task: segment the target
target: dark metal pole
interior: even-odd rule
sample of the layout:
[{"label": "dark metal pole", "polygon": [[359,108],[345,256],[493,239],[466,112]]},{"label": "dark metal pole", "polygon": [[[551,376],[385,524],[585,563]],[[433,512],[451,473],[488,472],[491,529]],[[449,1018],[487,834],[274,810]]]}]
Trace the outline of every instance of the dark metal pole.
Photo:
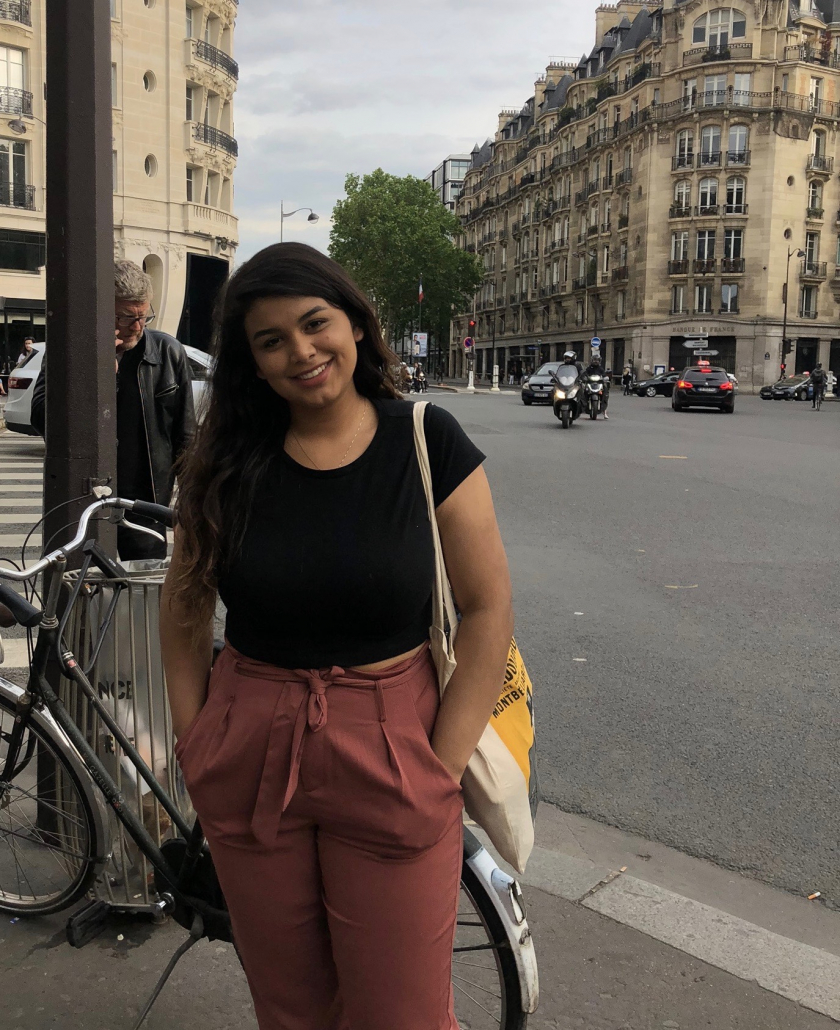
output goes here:
[{"label": "dark metal pole", "polygon": [[[44,513],[107,482],[115,488],[116,464],[116,392],[114,331],[111,52],[110,0],[46,0],[47,103],[47,300],[46,455],[44,481]],[[43,536],[45,546],[56,532],[53,546],[69,534],[61,528],[79,515],[85,501],[65,506],[46,518]],[[101,522],[99,538],[113,554],[115,533]]]}]

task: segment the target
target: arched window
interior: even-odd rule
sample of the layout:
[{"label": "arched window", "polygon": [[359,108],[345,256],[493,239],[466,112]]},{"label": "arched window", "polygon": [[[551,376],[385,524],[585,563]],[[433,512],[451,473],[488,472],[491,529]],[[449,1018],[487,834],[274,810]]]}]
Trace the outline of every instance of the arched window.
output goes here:
[{"label": "arched window", "polygon": [[822,211],[823,205],[823,187],[821,182],[817,180],[811,180],[808,184],[808,206],[809,212]]},{"label": "arched window", "polygon": [[727,159],[727,164],[746,164],[748,161],[749,143],[749,131],[746,125],[735,124],[730,126],[728,138]]},{"label": "arched window", "polygon": [[687,212],[690,206],[691,200],[691,182],[688,180],[680,180],[675,184],[674,195],[674,207]]},{"label": "arched window", "polygon": [[728,179],[726,185],[726,214],[742,214],[746,213],[745,195],[746,181],[742,176],[735,176]]},{"label": "arched window", "polygon": [[826,134],[821,131],[814,131],[812,138],[811,153],[816,158],[824,158],[826,154]]},{"label": "arched window", "polygon": [[700,166],[715,166],[720,164],[721,136],[721,128],[715,125],[706,126],[701,130],[700,153]]},{"label": "arched window", "polygon": [[698,191],[698,214],[716,214],[718,201],[718,180],[714,178],[705,178],[700,181]]},{"label": "arched window", "polygon": [[694,23],[692,40],[696,44],[706,44],[710,48],[725,49],[731,39],[746,38],[746,19],[744,14],[737,9],[729,8],[718,8],[702,16]]},{"label": "arched window", "polygon": [[693,167],[693,161],[694,139],[692,131],[686,129],[677,133],[676,140],[676,152],[674,160],[674,168]]}]

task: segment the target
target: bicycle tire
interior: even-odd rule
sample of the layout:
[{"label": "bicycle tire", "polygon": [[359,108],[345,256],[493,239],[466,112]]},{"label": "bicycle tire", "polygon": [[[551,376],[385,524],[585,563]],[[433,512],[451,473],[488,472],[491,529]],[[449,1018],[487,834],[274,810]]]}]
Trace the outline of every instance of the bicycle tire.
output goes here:
[{"label": "bicycle tire", "polygon": [[[66,755],[64,742],[58,740],[46,722],[33,714],[26,731],[34,742],[28,759],[15,773],[10,781],[0,781],[0,912],[15,915],[47,915],[66,909],[89,891],[97,871],[97,828],[87,787]],[[0,770],[4,769],[10,730],[17,715],[13,700],[0,695]],[[43,798],[56,789],[62,790],[61,806],[48,804]],[[69,829],[44,829],[44,813]],[[51,762],[55,771],[44,776],[47,785],[38,782],[38,767],[49,770]],[[66,882],[59,883],[60,875],[55,871],[63,869]],[[43,894],[34,884],[41,882],[46,886]],[[11,890],[13,878],[18,889]]]},{"label": "bicycle tire", "polygon": [[[499,1011],[493,1013],[493,1030],[526,1030],[528,1016],[522,1009],[522,997],[516,960],[511,950],[508,936],[492,900],[487,896],[485,885],[465,860],[462,869],[461,886],[479,917],[488,940],[493,947],[491,952],[495,961],[499,990]],[[458,953],[453,956],[453,985],[455,989],[455,1007],[457,1016],[459,1007],[459,992],[469,997],[465,989],[457,985]],[[477,1026],[472,1020],[464,1020],[462,1025]],[[474,994],[477,985],[474,981],[468,981]],[[486,1021],[481,1024],[489,1029],[491,1023]],[[459,926],[463,925],[459,913]],[[458,946],[458,937],[456,933],[456,949]]]}]

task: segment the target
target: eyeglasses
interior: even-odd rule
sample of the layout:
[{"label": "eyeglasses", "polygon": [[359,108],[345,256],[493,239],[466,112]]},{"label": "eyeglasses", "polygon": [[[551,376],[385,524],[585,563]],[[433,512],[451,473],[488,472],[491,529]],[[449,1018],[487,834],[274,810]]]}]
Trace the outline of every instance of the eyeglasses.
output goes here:
[{"label": "eyeglasses", "polygon": [[127,329],[132,327],[135,323],[139,323],[142,328],[154,321],[156,314],[152,311],[148,316],[118,316],[115,318],[116,326],[122,329]]}]

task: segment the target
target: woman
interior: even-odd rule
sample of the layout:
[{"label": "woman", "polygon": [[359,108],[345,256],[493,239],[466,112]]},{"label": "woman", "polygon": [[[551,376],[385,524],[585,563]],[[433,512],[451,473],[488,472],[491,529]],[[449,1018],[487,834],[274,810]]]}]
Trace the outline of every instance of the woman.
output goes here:
[{"label": "woman", "polygon": [[[174,554],[164,591],[161,636],[179,762],[213,854],[262,1030],[450,1030],[455,1027],[450,972],[461,863],[461,777],[499,695],[512,628],[508,570],[480,454],[449,414],[430,405],[425,421],[439,525],[450,578],[463,618],[457,638],[458,666],[441,703],[428,645],[435,552],[413,440],[411,404],[402,400],[387,371],[397,362],[384,343],[370,304],[338,265],[308,246],[281,243],[257,254],[230,279],[224,299],[207,414],[181,469]],[[226,647],[210,673],[216,592],[227,607]]]}]

